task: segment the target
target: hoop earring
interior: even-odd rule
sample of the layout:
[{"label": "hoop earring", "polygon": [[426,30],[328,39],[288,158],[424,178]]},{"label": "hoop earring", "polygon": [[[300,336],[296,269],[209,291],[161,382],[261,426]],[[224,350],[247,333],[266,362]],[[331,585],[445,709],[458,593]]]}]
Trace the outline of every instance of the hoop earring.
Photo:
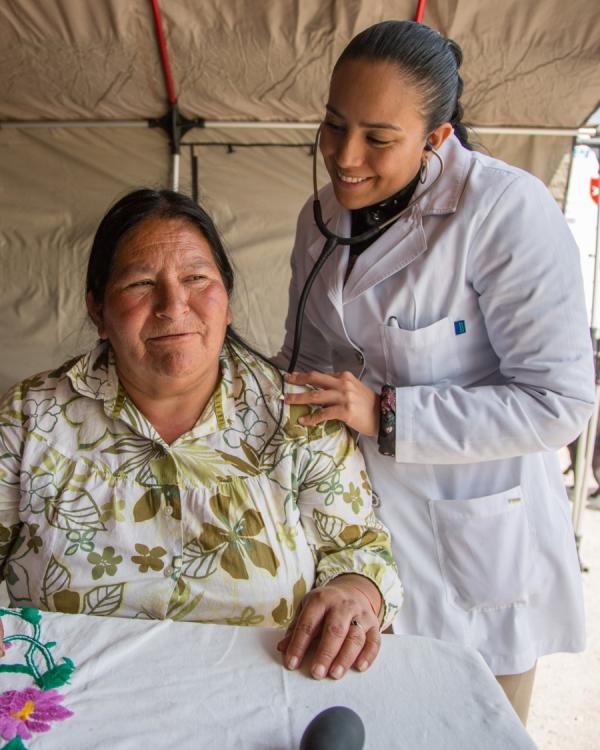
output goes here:
[{"label": "hoop earring", "polygon": [[429,170],[429,160],[424,157],[421,163],[421,167],[419,173],[419,181],[422,185],[427,181]]}]

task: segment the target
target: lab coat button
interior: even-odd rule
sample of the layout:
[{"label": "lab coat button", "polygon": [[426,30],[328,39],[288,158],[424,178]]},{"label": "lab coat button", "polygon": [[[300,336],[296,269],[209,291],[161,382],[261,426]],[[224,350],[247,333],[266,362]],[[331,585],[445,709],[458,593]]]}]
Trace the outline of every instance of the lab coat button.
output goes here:
[{"label": "lab coat button", "polygon": [[165,577],[169,577],[173,574],[174,570],[173,567],[169,566],[164,569],[164,575]]},{"label": "lab coat button", "polygon": [[174,511],[172,506],[170,505],[166,505],[164,509],[165,514],[170,516],[172,515]]}]

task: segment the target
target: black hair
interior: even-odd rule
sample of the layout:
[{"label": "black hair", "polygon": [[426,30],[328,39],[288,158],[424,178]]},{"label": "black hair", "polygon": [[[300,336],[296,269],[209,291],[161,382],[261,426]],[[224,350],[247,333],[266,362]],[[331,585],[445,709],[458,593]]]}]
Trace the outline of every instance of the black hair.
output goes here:
[{"label": "black hair", "polygon": [[86,280],[86,292],[91,292],[94,300],[97,304],[102,303],[118,245],[128,233],[143,222],[152,218],[181,219],[198,229],[208,243],[229,297],[234,285],[234,272],[214,223],[208,213],[191,198],[183,194],[168,190],[140,189],[129,193],[112,206],[101,221],[94,238],[88,264]]},{"label": "black hair", "polygon": [[460,101],[464,85],[458,70],[463,60],[460,46],[429,27],[416,22],[388,20],[371,26],[361,32],[351,40],[339,57],[334,68],[334,72],[347,60],[363,58],[369,60],[390,62],[397,65],[403,76],[419,90],[422,103],[422,113],[425,120],[427,134],[445,122],[450,122],[457,136],[464,147],[471,150],[466,127],[462,122],[463,108]]}]

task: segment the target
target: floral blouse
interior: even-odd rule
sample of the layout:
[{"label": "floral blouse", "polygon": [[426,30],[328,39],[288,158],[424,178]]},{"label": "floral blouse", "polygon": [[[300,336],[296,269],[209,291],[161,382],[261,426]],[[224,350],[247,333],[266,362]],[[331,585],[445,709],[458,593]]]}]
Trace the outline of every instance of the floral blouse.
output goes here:
[{"label": "floral blouse", "polygon": [[14,387],[0,403],[0,571],[6,580],[12,605],[67,612],[249,625],[286,626],[306,591],[350,571],[367,577],[378,586],[384,600],[382,627],[390,623],[402,602],[402,589],[391,554],[389,533],[372,512],[372,492],[361,457],[349,432],[338,421],[305,428],[296,421],[309,407],[287,406],[282,399],[282,381],[279,372],[228,340],[220,357],[221,379],[212,399],[193,428],[168,445],[129,399],[118,380],[112,352],[106,344],[52,372],[35,376]]}]

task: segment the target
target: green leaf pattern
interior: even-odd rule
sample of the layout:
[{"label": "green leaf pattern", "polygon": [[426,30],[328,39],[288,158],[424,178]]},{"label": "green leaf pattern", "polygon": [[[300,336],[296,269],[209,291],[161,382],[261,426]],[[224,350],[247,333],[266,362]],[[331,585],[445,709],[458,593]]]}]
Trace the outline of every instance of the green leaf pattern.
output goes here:
[{"label": "green leaf pattern", "polygon": [[30,378],[11,390],[0,402],[0,564],[14,604],[68,612],[286,627],[307,590],[343,572],[366,575],[378,585],[386,602],[385,625],[401,605],[402,591],[390,550],[389,535],[371,511],[372,493],[362,459],[350,434],[336,421],[306,429],[297,421],[309,408],[285,405],[281,397],[281,374],[240,347],[226,341],[220,360],[221,378],[215,395],[194,427],[168,446],[130,400],[118,381],[112,350],[104,345],[54,371]]}]

